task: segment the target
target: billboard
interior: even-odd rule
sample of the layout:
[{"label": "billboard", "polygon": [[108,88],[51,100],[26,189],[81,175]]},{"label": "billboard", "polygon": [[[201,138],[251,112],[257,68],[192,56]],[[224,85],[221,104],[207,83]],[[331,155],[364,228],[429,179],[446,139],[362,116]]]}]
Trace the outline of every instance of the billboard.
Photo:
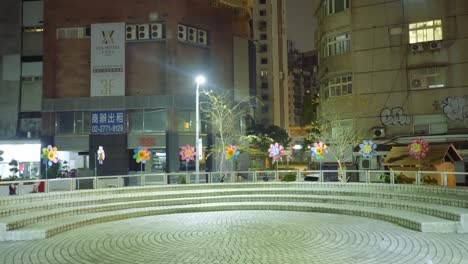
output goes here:
[{"label": "billboard", "polygon": [[126,132],[125,111],[99,111],[97,112],[91,112],[90,125],[92,135],[93,134],[122,134]]},{"label": "billboard", "polygon": [[125,23],[107,23],[103,24],[91,24],[91,97],[102,96],[125,96]]}]

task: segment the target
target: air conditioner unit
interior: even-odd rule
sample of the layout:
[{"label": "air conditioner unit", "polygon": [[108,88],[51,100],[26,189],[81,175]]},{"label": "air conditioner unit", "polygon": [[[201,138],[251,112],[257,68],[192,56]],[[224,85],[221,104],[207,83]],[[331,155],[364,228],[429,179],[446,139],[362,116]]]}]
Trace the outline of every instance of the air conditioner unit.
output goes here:
[{"label": "air conditioner unit", "polygon": [[186,41],[187,39],[187,26],[179,24],[178,27],[178,40],[181,41]]},{"label": "air conditioner unit", "polygon": [[151,33],[150,34],[151,39],[162,39],[163,37],[163,24],[159,23],[152,23],[154,24],[150,24],[150,29]]},{"label": "air conditioner unit", "polygon": [[148,24],[139,24],[137,28],[138,30],[138,40],[148,40],[150,37],[150,25]]},{"label": "air conditioner unit", "polygon": [[137,29],[136,25],[126,25],[126,40],[136,40],[137,38]]},{"label": "air conditioner unit", "polygon": [[187,27],[187,41],[194,43],[197,43],[198,42],[197,37],[197,29],[192,27]]},{"label": "air conditioner unit", "polygon": [[416,44],[411,44],[411,51],[414,52],[420,52],[424,50],[423,44],[421,43],[414,43]]},{"label": "air conditioner unit", "polygon": [[426,76],[423,76],[419,75],[417,76],[413,76],[410,83],[411,89],[422,89],[427,88],[427,80]]},{"label": "air conditioner unit", "polygon": [[207,31],[202,30],[198,30],[197,34],[198,38],[198,44],[206,46],[208,45],[208,38]]},{"label": "air conditioner unit", "polygon": [[442,43],[439,41],[431,41],[433,42],[429,42],[429,49],[432,50],[437,50],[442,48]]},{"label": "air conditioner unit", "polygon": [[372,132],[373,138],[384,138],[385,136],[385,128],[383,127],[374,127],[376,128],[372,128]]}]

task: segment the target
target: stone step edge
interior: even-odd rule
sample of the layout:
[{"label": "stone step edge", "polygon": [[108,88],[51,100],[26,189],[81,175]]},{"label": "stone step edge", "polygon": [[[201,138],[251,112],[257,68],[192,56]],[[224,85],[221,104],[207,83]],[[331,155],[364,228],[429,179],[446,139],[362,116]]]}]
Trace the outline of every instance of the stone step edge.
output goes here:
[{"label": "stone step edge", "polygon": [[[394,193],[365,192],[361,190],[327,189],[281,188],[260,188],[246,189],[243,188],[239,189],[225,189],[227,190],[212,189],[204,190],[204,192],[198,192],[192,190],[177,192],[161,192],[152,194],[144,193],[133,196],[106,196],[108,197],[97,196],[93,199],[83,199],[75,198],[75,201],[52,204],[41,204],[37,206],[31,206],[23,207],[19,206],[17,210],[8,209],[3,211],[0,208],[0,217],[7,217],[13,215],[18,215],[32,211],[46,210],[65,207],[66,206],[80,206],[98,204],[113,203],[113,200],[121,200],[129,197],[131,201],[136,201],[133,198],[149,200],[154,198],[161,197],[161,199],[176,198],[183,198],[187,197],[196,198],[198,194],[222,196],[226,194],[236,194],[240,193],[245,194],[258,194],[259,192],[268,193],[274,191],[276,195],[280,192],[285,193],[307,193],[311,192],[316,195],[326,195],[369,198],[390,199],[395,200],[395,198],[402,201],[423,202],[429,202],[440,205],[464,208],[468,208],[468,202],[435,196],[421,196],[416,194]],[[21,205],[29,205],[25,203]]]},{"label": "stone step edge", "polygon": [[[75,207],[59,208],[54,212],[37,215],[26,215],[22,218],[8,222],[4,221],[0,223],[0,231],[12,230],[24,227],[28,225],[69,216],[92,213],[105,212],[135,208],[171,206],[190,204],[190,205],[216,203],[242,202],[300,202],[339,205],[350,205],[374,208],[389,209],[412,212],[449,220],[457,222],[464,221],[468,218],[468,214],[459,214],[440,208],[436,208],[424,207],[424,204],[417,205],[415,204],[402,204],[396,201],[391,200],[381,201],[376,201],[366,200],[364,196],[357,199],[347,196],[332,196],[298,195],[258,194],[256,195],[228,195],[165,199],[145,200],[99,204],[95,204]],[[284,199],[280,201],[277,199]]]},{"label": "stone step edge", "polygon": [[[171,189],[176,191],[185,190],[207,189],[215,187],[227,188],[233,186],[237,188],[252,188],[262,186],[268,186],[268,187],[281,185],[288,186],[299,186],[303,188],[314,186],[320,186],[320,188],[329,188],[346,187],[354,189],[365,189],[370,188],[374,190],[391,190],[406,191],[441,194],[454,195],[464,197],[464,196],[468,197],[468,189],[464,190],[441,187],[418,185],[396,185],[373,183],[375,184],[355,183],[334,183],[296,182],[284,183],[286,182],[272,182],[268,183],[260,182],[254,183],[223,183],[201,184],[179,185],[138,186],[132,186],[117,188],[108,188],[84,190],[56,192],[53,193],[41,194],[44,199],[49,198],[62,198],[85,197],[89,195],[99,195],[129,193],[140,191],[141,192],[146,192]],[[22,198],[30,202],[38,198],[37,194],[29,194],[24,196],[12,197],[0,197],[0,206],[15,203]]]},{"label": "stone step edge", "polygon": [[[414,219],[415,212],[407,217],[394,215],[396,210],[388,210],[388,212],[377,212],[365,207],[356,208],[352,208],[348,206],[335,206],[300,203],[268,203],[252,202],[250,203],[198,204],[198,206],[191,205],[158,207],[118,211],[114,211],[110,214],[104,213],[92,215],[88,215],[87,218],[75,221],[50,228],[42,229],[17,230],[0,233],[0,241],[19,237],[23,240],[46,238],[69,230],[87,225],[139,217],[155,215],[180,213],[237,210],[268,210],[293,211],[314,212],[340,214],[365,217],[390,222],[411,229],[423,232],[452,233],[456,233],[459,225],[455,222],[446,220],[427,222],[420,222]],[[26,239],[28,232],[35,235]]]}]

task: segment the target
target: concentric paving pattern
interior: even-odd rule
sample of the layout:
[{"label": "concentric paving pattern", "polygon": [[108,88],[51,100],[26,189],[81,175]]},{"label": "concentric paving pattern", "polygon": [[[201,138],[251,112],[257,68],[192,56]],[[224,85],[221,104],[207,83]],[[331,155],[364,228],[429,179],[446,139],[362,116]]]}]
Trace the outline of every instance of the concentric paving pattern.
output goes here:
[{"label": "concentric paving pattern", "polygon": [[263,211],[229,211],[223,212],[191,213],[144,217],[90,226],[63,233],[45,240],[0,243],[0,263],[135,263],[224,263],[308,263],[468,263],[468,234],[431,234],[412,231],[381,221],[357,217],[326,214],[295,212]]}]

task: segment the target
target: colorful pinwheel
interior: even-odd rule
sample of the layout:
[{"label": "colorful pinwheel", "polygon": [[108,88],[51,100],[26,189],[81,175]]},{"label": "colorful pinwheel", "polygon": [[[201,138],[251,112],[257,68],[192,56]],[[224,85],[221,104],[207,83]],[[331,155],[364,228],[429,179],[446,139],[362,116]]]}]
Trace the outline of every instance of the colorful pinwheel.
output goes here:
[{"label": "colorful pinwheel", "polygon": [[48,145],[47,148],[43,148],[42,151],[41,157],[43,160],[44,164],[45,164],[51,167],[52,163],[56,163],[58,162],[57,147],[53,147],[50,145]]},{"label": "colorful pinwheel", "polygon": [[409,155],[411,155],[415,157],[417,159],[424,158],[428,152],[429,150],[429,146],[428,142],[421,138],[417,138],[419,139],[414,140],[408,145]]},{"label": "colorful pinwheel", "polygon": [[237,150],[237,146],[230,145],[225,147],[225,159],[228,159],[235,160],[239,157],[237,156],[241,153]]},{"label": "colorful pinwheel", "polygon": [[371,158],[377,153],[376,148],[377,150],[377,145],[371,140],[365,140],[360,144],[359,145],[360,149],[359,153],[360,152],[364,158]]},{"label": "colorful pinwheel", "polygon": [[97,152],[97,157],[99,164],[101,164],[102,165],[105,158],[105,154],[104,150],[102,146],[99,146],[99,148]]},{"label": "colorful pinwheel", "polygon": [[324,155],[328,153],[328,146],[322,142],[315,142],[313,147],[311,149],[311,153],[312,157],[317,159],[319,160],[324,158]]},{"label": "colorful pinwheel", "polygon": [[146,147],[144,148],[141,146],[140,146],[136,149],[134,149],[134,153],[133,157],[136,161],[138,163],[142,162],[141,163],[145,164],[148,159],[149,161],[150,157],[151,151],[149,151]]},{"label": "colorful pinwheel", "polygon": [[274,162],[281,158],[283,154],[284,150],[283,146],[280,144],[276,143],[274,144],[270,144],[270,148],[268,149],[269,155],[273,160],[273,162]]},{"label": "colorful pinwheel", "polygon": [[182,148],[180,152],[180,159],[187,162],[192,161],[195,159],[195,155],[196,155],[194,147],[190,146],[191,145],[187,145],[183,147]]}]

